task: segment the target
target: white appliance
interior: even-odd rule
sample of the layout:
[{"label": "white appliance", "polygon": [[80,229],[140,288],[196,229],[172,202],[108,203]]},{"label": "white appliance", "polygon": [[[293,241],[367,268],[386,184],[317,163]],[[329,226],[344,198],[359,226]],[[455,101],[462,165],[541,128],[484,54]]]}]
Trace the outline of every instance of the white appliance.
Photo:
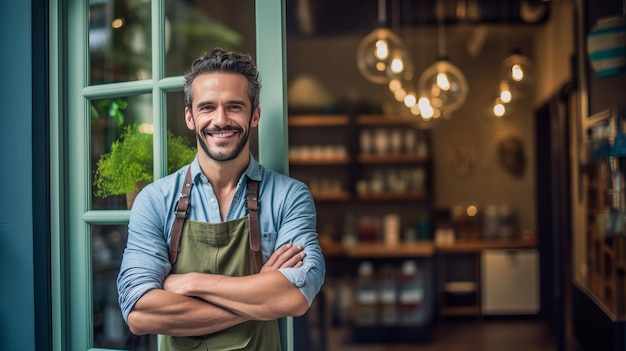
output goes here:
[{"label": "white appliance", "polygon": [[537,249],[523,249],[507,250],[484,250],[481,255],[481,310],[483,315],[510,315],[537,314],[540,308],[539,295],[539,255]]}]

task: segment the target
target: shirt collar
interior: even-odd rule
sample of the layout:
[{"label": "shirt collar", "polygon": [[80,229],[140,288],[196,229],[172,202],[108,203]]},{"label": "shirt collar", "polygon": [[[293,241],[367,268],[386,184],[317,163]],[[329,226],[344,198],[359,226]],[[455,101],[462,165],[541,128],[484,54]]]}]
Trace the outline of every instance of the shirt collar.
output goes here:
[{"label": "shirt collar", "polygon": [[[256,161],[251,152],[249,162],[249,163],[242,177],[243,180],[246,177],[252,180],[257,181],[261,181],[262,177],[262,172],[261,165]],[[201,176],[202,172],[199,163],[198,155],[197,154],[191,164],[192,179],[195,181]]]}]

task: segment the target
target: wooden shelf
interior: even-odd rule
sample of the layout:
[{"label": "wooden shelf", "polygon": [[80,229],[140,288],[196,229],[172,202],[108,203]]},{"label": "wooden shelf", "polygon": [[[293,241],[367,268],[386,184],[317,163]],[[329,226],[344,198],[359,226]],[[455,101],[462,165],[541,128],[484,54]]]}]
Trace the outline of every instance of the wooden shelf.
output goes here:
[{"label": "wooden shelf", "polygon": [[428,162],[428,158],[426,157],[415,154],[393,153],[391,154],[359,154],[357,159],[359,163],[366,164],[387,164],[394,163],[399,164],[403,163],[410,164],[419,164]]},{"label": "wooden shelf", "polygon": [[358,200],[367,201],[380,201],[411,200],[424,200],[428,198],[427,192],[421,192],[411,191],[409,192],[404,192],[400,193],[396,192],[387,193],[389,192],[376,193],[358,194],[357,197]]},{"label": "wooden shelf", "polygon": [[429,257],[440,253],[444,254],[455,253],[478,253],[483,250],[490,249],[523,249],[536,248],[536,242],[530,240],[508,241],[488,241],[466,242],[459,242],[451,246],[436,246],[433,241],[423,241],[408,243],[400,243],[397,245],[391,246],[381,242],[363,243],[359,243],[352,245],[346,245],[328,240],[320,241],[326,257],[327,252],[334,256],[338,256],[343,255],[349,258],[380,257],[402,257],[406,256]]},{"label": "wooden shelf", "polygon": [[400,116],[376,115],[361,115],[357,117],[357,124],[362,125],[405,125],[413,123],[409,118],[405,118]]},{"label": "wooden shelf", "polygon": [[401,243],[391,246],[384,243],[361,243],[351,246],[343,246],[347,257],[353,258],[398,257],[429,257],[433,256],[435,251],[433,242],[429,241],[424,242],[406,243]]},{"label": "wooden shelf", "polygon": [[315,201],[347,201],[351,199],[351,194],[345,191],[336,191],[332,192],[312,192],[313,197]]},{"label": "wooden shelf", "polygon": [[472,241],[458,241],[451,245],[447,246],[441,245],[437,245],[436,248],[437,253],[477,253],[483,250],[492,249],[527,249],[536,248],[537,244],[535,240],[526,240],[521,239],[517,240],[512,240]]},{"label": "wooden shelf", "polygon": [[325,257],[369,258],[420,257],[432,257],[436,251],[432,241],[426,241],[410,243],[401,243],[392,246],[384,243],[359,243],[352,245],[346,245],[326,240],[321,240],[320,244]]},{"label": "wooden shelf", "polygon": [[477,316],[481,314],[481,310],[480,306],[475,306],[451,306],[441,307],[439,314],[442,316]]},{"label": "wooden shelf", "polygon": [[344,126],[349,124],[349,117],[346,115],[300,115],[296,116],[292,116],[288,117],[288,126],[297,127],[326,126]]},{"label": "wooden shelf", "polygon": [[346,155],[342,155],[340,156],[326,157],[312,158],[314,157],[303,158],[299,158],[289,157],[289,165],[300,166],[305,166],[328,165],[344,165],[349,163],[349,157]]}]

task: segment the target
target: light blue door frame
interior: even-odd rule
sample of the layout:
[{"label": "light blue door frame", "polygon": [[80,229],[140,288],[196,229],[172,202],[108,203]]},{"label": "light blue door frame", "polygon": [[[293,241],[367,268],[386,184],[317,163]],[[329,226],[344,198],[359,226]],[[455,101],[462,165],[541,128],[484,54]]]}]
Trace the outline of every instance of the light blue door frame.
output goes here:
[{"label": "light blue door frame", "polygon": [[[262,78],[263,88],[261,92],[261,120],[258,127],[259,139],[259,161],[267,167],[284,174],[288,174],[288,160],[287,155],[288,145],[287,122],[286,77],[285,28],[285,0],[257,0],[256,13],[256,30],[257,64]],[[294,347],[294,337],[293,318],[289,317],[280,320],[281,336],[283,350],[293,351]]]}]

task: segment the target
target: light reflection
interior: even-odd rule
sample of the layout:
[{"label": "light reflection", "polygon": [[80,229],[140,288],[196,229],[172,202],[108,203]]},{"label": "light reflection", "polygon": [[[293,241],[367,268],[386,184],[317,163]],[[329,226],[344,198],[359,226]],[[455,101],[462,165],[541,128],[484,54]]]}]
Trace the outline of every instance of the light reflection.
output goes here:
[{"label": "light reflection", "polygon": [[112,21],[111,26],[116,29],[117,29],[121,28],[124,24],[122,19],[118,18],[117,18]]}]

